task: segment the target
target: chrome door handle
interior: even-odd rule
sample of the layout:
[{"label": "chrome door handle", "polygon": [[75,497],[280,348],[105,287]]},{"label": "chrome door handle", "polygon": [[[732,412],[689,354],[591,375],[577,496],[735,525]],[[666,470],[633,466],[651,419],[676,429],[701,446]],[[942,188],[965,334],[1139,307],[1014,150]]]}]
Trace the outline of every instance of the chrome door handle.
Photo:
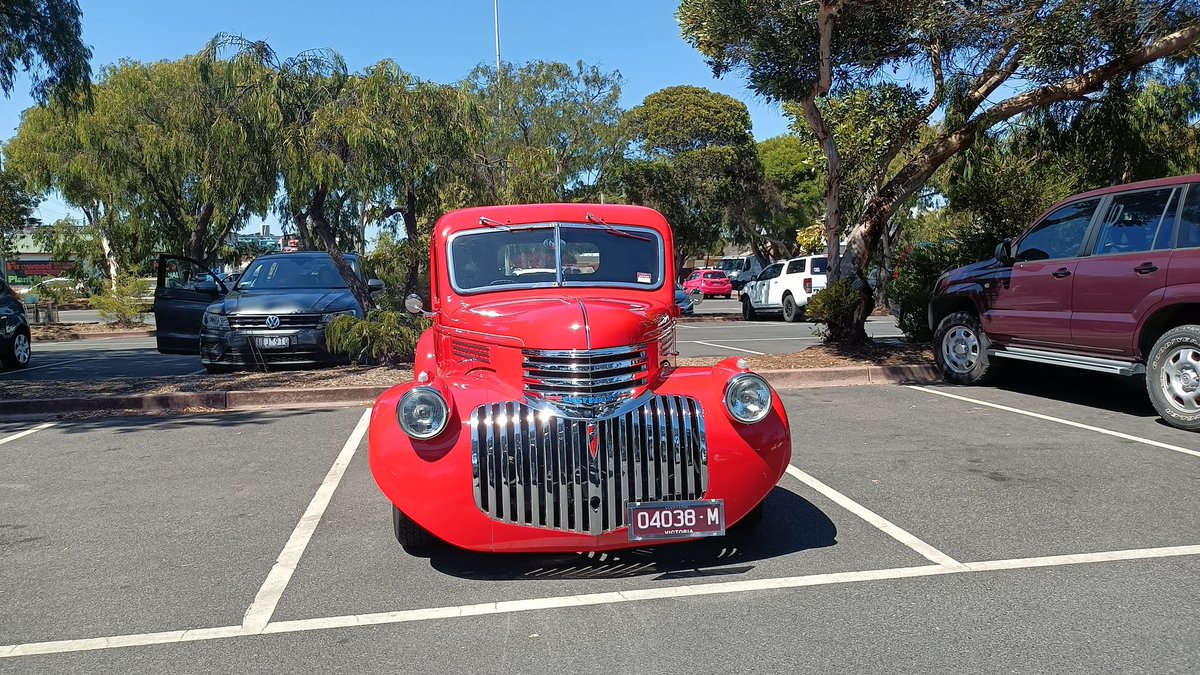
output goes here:
[{"label": "chrome door handle", "polygon": [[1133,268],[1133,271],[1140,275],[1150,274],[1160,269],[1155,265],[1151,263],[1145,263],[1137,267]]},{"label": "chrome door handle", "polygon": [[1061,279],[1069,276],[1073,273],[1069,269],[1065,268],[1061,268],[1052,273],[1052,277]]}]

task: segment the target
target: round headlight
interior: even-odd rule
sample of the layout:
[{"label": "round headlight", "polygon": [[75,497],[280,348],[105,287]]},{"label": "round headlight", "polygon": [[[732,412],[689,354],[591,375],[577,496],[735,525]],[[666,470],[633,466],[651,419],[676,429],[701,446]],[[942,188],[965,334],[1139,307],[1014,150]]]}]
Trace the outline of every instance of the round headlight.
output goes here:
[{"label": "round headlight", "polygon": [[771,409],[772,401],[771,389],[763,378],[754,374],[746,373],[737,375],[730,380],[726,388],[725,401],[727,408],[732,416],[739,421],[748,424],[758,422],[765,418]]},{"label": "round headlight", "polygon": [[402,430],[411,437],[417,439],[430,439],[441,433],[447,425],[449,412],[447,403],[437,391],[428,387],[417,387],[404,394],[397,407],[397,417]]}]

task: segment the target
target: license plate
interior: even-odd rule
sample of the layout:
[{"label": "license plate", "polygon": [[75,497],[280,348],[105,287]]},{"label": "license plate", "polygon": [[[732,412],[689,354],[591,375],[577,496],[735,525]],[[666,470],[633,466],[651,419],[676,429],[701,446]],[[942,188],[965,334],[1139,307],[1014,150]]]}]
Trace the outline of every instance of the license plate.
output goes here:
[{"label": "license plate", "polygon": [[267,349],[277,349],[291,347],[291,336],[255,336],[255,343],[258,348]]},{"label": "license plate", "polygon": [[631,502],[628,507],[629,537],[632,541],[687,539],[698,537],[723,535],[725,531],[724,505],[722,500],[709,500],[688,502]]}]

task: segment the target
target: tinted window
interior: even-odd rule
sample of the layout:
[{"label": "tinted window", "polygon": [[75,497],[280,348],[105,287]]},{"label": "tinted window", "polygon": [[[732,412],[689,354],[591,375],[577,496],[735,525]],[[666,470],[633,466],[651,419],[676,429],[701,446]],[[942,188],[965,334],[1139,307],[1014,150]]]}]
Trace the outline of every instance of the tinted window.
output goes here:
[{"label": "tinted window", "polygon": [[782,263],[774,263],[763,270],[758,277],[758,280],[765,280],[777,277],[779,276],[783,268]]},{"label": "tinted window", "polygon": [[1115,195],[1106,212],[1093,251],[1097,255],[1143,252],[1157,248],[1156,239],[1168,210],[1174,211],[1175,205],[1174,196],[1176,191],[1170,188]]},{"label": "tinted window", "polygon": [[[331,288],[345,288],[347,285],[329,256],[302,256],[278,255],[257,259],[240,278],[236,288],[243,290]],[[359,272],[357,259],[347,258],[356,272]]]},{"label": "tinted window", "polygon": [[1181,221],[1179,222],[1177,248],[1193,248],[1200,247],[1200,183],[1190,185]]},{"label": "tinted window", "polygon": [[704,278],[711,279],[727,279],[726,273],[717,271],[719,272],[708,272],[704,273]]},{"label": "tinted window", "polygon": [[1019,244],[1014,257],[1017,262],[1077,257],[1098,200],[1092,199],[1065,206],[1048,215],[1023,237]]},{"label": "tinted window", "polygon": [[163,275],[164,286],[171,289],[194,290],[196,285],[201,282],[214,280],[204,269],[192,261],[171,258],[167,261]]},{"label": "tinted window", "polygon": [[811,268],[811,273],[815,275],[823,275],[827,273],[827,259],[824,257],[817,257],[812,259]]},{"label": "tinted window", "polygon": [[803,259],[797,259],[789,262],[787,265],[786,273],[791,274],[802,273],[805,269],[805,265],[806,261]]}]

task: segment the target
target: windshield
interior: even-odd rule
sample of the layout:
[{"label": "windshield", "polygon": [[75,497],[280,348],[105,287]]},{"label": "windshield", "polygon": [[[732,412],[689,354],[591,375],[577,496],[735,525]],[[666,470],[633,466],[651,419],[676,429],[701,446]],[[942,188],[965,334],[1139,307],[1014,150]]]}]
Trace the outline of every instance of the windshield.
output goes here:
[{"label": "windshield", "polygon": [[[236,284],[237,290],[313,289],[340,288],[348,287],[331,258],[325,255],[277,255],[259,259],[252,263]],[[357,258],[346,257],[354,271],[361,276]]]},{"label": "windshield", "polygon": [[745,268],[746,259],[742,258],[727,258],[720,261],[717,268],[726,272],[741,271]]},{"label": "windshield", "polygon": [[455,235],[450,242],[449,259],[452,286],[456,291],[468,293],[511,289],[515,287],[594,286],[630,286],[648,289],[661,288],[664,262],[662,238],[653,230],[621,226],[597,226],[576,224],[510,229],[473,230]]}]

